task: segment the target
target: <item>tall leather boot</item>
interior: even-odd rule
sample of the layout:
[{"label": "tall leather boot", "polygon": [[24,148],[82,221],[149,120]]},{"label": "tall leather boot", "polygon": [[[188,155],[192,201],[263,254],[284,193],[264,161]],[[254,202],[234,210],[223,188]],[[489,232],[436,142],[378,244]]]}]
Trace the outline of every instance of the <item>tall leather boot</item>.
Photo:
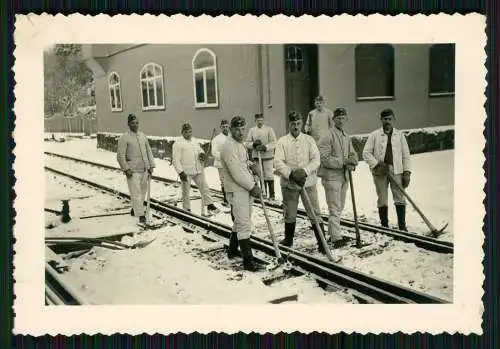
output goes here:
[{"label": "tall leather boot", "polygon": [[236,257],[240,257],[240,253],[238,249],[238,245],[237,232],[231,232],[229,243],[228,252],[228,258],[231,259]]},{"label": "tall leather boot", "polygon": [[406,213],[406,206],[404,205],[395,205],[397,216],[398,222],[398,226],[399,230],[406,231],[407,231],[406,223],[405,219]]},{"label": "tall leather boot", "polygon": [[[317,231],[316,225],[312,225],[312,227],[311,227],[314,233],[315,237],[317,241],[318,247],[318,252],[322,254],[325,254],[326,252],[321,241],[320,234],[321,233]],[[321,223],[319,223],[319,225],[323,234],[324,237],[325,235],[324,225]]]},{"label": "tall leather boot", "polygon": [[267,182],[269,198],[272,200],[275,200],[275,194],[274,185],[274,181],[272,180],[268,180],[270,181],[265,181]]},{"label": "tall leather boot", "polygon": [[244,240],[239,240],[239,244],[240,246],[243,259],[243,265],[244,269],[250,271],[255,272],[263,269],[263,267],[255,261],[253,256],[251,247],[250,246],[250,240],[248,239],[242,239]]},{"label": "tall leather boot", "polygon": [[292,247],[293,244],[293,240],[295,231],[296,224],[295,222],[293,223],[285,223],[285,238],[278,244],[283,245],[288,247]]},{"label": "tall leather boot", "polygon": [[382,227],[388,227],[388,206],[382,206],[378,208],[380,220]]}]

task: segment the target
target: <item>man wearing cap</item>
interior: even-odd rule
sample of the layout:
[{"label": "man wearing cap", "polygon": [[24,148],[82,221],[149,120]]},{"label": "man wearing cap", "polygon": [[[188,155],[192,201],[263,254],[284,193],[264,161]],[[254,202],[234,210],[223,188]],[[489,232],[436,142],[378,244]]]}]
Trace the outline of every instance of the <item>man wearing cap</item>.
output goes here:
[{"label": "man wearing cap", "polygon": [[318,142],[322,133],[328,130],[332,125],[332,120],[333,114],[330,109],[325,108],[325,101],[322,95],[316,97],[314,101],[315,105],[315,109],[311,110],[308,115],[305,127],[305,132],[313,137],[316,142]]},{"label": "man wearing cap", "polygon": [[354,171],[358,163],[358,157],[348,134],[344,129],[344,125],[347,120],[347,111],[343,108],[338,108],[334,110],[333,117],[334,126],[330,128],[328,132],[323,133],[318,143],[321,161],[321,165],[318,176],[321,177],[329,212],[328,231],[333,248],[339,248],[345,245],[347,241],[342,237],[340,224],[341,214],[344,208],[347,190],[349,184],[347,171]]},{"label": "man wearing cap", "polygon": [[221,212],[213,203],[204,174],[204,168],[203,163],[205,158],[205,154],[198,142],[192,139],[192,127],[188,122],[182,125],[181,131],[182,137],[173,144],[173,165],[182,182],[183,209],[191,212],[190,197],[191,180],[193,180],[200,192],[201,196],[201,214],[205,217],[205,206],[207,208],[209,215]]},{"label": "man wearing cap", "polygon": [[[283,200],[285,229],[285,238],[279,243],[289,247],[293,246],[293,240],[295,232],[298,201],[300,195],[312,224],[312,228],[318,243],[319,251],[325,253],[314,219],[320,217],[321,212],[319,208],[317,190],[316,186],[317,182],[317,178],[316,174],[320,164],[320,155],[316,143],[312,137],[301,132],[303,124],[302,114],[293,111],[288,114],[289,126],[289,133],[279,139],[277,143],[274,166],[276,170],[280,175],[280,181]],[[304,204],[305,198],[303,191],[307,192],[314,214],[310,210],[311,208]],[[322,221],[318,221],[319,226],[323,229]]]},{"label": "man wearing cap", "polygon": [[224,144],[221,151],[221,161],[224,180],[224,185],[227,197],[230,204],[233,221],[233,226],[230,238],[228,256],[236,256],[238,253],[238,244],[240,246],[244,269],[252,271],[257,271],[262,268],[255,262],[250,245],[250,238],[252,230],[252,212],[253,198],[259,198],[261,192],[254,175],[258,174],[254,163],[249,161],[247,148],[244,146],[246,122],[244,118],[240,116],[236,116],[231,119],[230,126],[231,135]]},{"label": "man wearing cap", "polygon": [[216,167],[218,171],[221,187],[223,195],[223,205],[228,207],[228,203],[224,187],[224,179],[222,170],[222,166],[220,158],[220,153],[223,145],[228,138],[229,130],[229,123],[227,119],[222,119],[220,125],[221,132],[212,140],[212,144],[211,151],[214,158],[214,167]]},{"label": "man wearing cap", "polygon": [[403,188],[407,188],[410,183],[411,172],[410,167],[410,151],[404,134],[393,126],[395,115],[392,109],[385,109],[380,114],[380,119],[382,124],[381,128],[374,131],[369,135],[363,151],[363,158],[371,169],[378,198],[377,203],[381,225],[388,228],[388,185],[390,184],[397,215],[399,229],[406,231],[406,202],[403,194],[389,178],[388,174],[391,173],[395,179]]},{"label": "man wearing cap", "polygon": [[153,154],[146,136],[138,130],[139,126],[139,122],[137,118],[134,114],[128,114],[128,123],[129,131],[123,134],[118,141],[117,152],[117,160],[120,167],[126,175],[128,188],[130,193],[132,207],[131,214],[134,216],[139,216],[140,223],[146,223],[144,208],[144,200],[146,195],[148,180],[148,176],[152,174],[155,166]]},{"label": "man wearing cap", "polygon": [[250,129],[247,136],[247,148],[252,150],[252,159],[258,163],[258,154],[260,153],[262,161],[263,172],[262,174],[265,184],[268,189],[269,198],[273,200],[275,199],[274,180],[273,168],[274,152],[276,145],[277,138],[273,129],[265,124],[264,118],[263,114],[255,114],[254,118],[257,125]]}]

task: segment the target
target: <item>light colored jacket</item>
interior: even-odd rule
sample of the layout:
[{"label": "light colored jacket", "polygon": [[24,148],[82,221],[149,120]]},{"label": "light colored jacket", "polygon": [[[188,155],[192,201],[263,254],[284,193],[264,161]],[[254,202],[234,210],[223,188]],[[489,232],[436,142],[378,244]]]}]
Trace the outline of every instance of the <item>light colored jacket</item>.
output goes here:
[{"label": "light colored jacket", "polygon": [[356,160],[357,165],[358,158],[357,154],[353,147],[351,139],[345,130],[339,130],[334,126],[327,132],[323,133],[318,143],[321,161],[321,165],[317,175],[325,180],[332,180],[344,182],[348,178],[346,173],[345,162],[349,156]]},{"label": "light colored jacket", "polygon": [[212,141],[211,153],[214,158],[214,167],[218,168],[222,168],[221,159],[221,150],[223,145],[228,138],[228,136],[224,135],[222,132],[216,136]]},{"label": "light colored jacket", "polygon": [[273,159],[276,146],[277,139],[273,129],[267,125],[263,125],[262,128],[255,126],[250,129],[247,136],[247,141],[246,145],[248,149],[251,149],[252,151],[252,158],[258,158],[258,152],[255,150],[253,150],[253,142],[257,140],[261,140],[262,144],[266,146],[266,152],[261,152],[261,159]]},{"label": "light colored jacket", "polygon": [[224,188],[226,192],[247,192],[251,190],[256,183],[253,175],[249,168],[249,164],[251,163],[248,158],[248,151],[244,144],[238,142],[232,137],[228,137],[227,141],[224,144],[221,151],[221,159],[224,182]]},{"label": "light colored jacket", "polygon": [[[379,162],[384,162],[384,159],[388,141],[388,137],[384,132],[382,128],[380,128],[372,132],[369,136],[364,147],[363,154],[363,158],[372,170]],[[397,129],[393,128],[391,140],[393,156],[393,170],[396,175],[403,173],[405,171],[411,171],[410,166],[410,151],[405,137],[403,133]]]},{"label": "light colored jacket", "polygon": [[333,113],[330,109],[324,108],[322,112],[320,112],[316,109],[311,110],[308,114],[305,126],[305,132],[310,134],[317,143],[322,135],[322,133],[326,132],[329,128],[333,126],[332,121]]},{"label": "light colored jacket", "polygon": [[136,133],[129,131],[121,136],[118,142],[117,151],[117,160],[121,169],[125,171],[129,169],[133,172],[143,172],[150,168],[155,168],[155,163],[151,148],[146,136],[140,130]]},{"label": "light colored jacket", "polygon": [[204,168],[199,159],[199,154],[204,152],[198,142],[193,138],[189,141],[182,137],[173,144],[173,156],[172,154],[173,161],[173,165],[177,173],[179,174],[183,172],[189,176],[193,176],[197,174],[202,173]]},{"label": "light colored jacket", "polygon": [[305,187],[316,185],[317,181],[317,171],[320,165],[320,156],[318,148],[314,140],[311,136],[302,133],[296,138],[289,133],[279,139],[277,145],[275,154],[274,165],[275,169],[280,175],[280,180],[281,186],[285,186],[291,189],[300,189],[297,184],[288,179],[293,169],[302,168],[307,173],[307,177]]}]

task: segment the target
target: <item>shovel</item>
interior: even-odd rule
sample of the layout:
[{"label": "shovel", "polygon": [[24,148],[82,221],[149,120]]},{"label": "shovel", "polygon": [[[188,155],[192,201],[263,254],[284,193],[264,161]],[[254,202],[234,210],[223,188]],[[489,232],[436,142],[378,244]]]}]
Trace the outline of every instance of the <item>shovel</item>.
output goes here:
[{"label": "shovel", "polygon": [[304,187],[302,187],[302,191],[303,197],[305,200],[304,205],[307,211],[309,211],[312,216],[312,219],[318,232],[321,242],[322,245],[328,258],[331,262],[336,263],[340,262],[342,258],[340,257],[335,258],[332,254],[330,249],[326,241],[322,230],[312,206],[309,196],[306,191]]},{"label": "shovel", "polygon": [[355,198],[353,182],[352,175],[352,171],[348,170],[348,174],[350,186],[350,190],[351,194],[353,211],[354,217],[355,226],[356,238],[356,246],[358,249],[368,245],[370,244],[364,244],[361,242],[360,233],[358,222],[358,218],[357,213]]},{"label": "shovel", "polygon": [[261,188],[264,192],[265,191],[267,197],[267,190],[265,184],[263,172],[263,164],[261,156],[261,152],[259,151],[257,152],[258,156],[258,161],[259,165],[260,177]]},{"label": "shovel", "polygon": [[420,209],[416,204],[406,192],[403,187],[399,184],[391,173],[388,173],[389,178],[398,188],[408,200],[424,221],[427,226],[429,227],[430,231],[427,235],[429,235],[435,238],[436,238],[441,235],[448,225],[448,223],[447,223],[439,230],[436,229],[431,223]]}]

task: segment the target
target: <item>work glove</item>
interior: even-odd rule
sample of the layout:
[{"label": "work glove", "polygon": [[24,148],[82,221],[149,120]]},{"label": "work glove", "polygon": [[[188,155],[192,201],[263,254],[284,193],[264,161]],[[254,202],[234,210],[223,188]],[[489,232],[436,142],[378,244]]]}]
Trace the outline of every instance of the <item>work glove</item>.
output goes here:
[{"label": "work glove", "polygon": [[266,152],[267,150],[266,146],[262,144],[262,145],[257,146],[255,149],[260,152]]},{"label": "work glove", "polygon": [[307,178],[307,174],[305,170],[300,168],[298,169],[296,169],[292,170],[289,179],[296,183],[301,187],[303,187],[305,184]]},{"label": "work glove", "polygon": [[388,174],[389,172],[389,170],[388,165],[382,162],[379,162],[373,169],[372,171],[374,175],[379,176],[384,176]]},{"label": "work glove", "polygon": [[402,177],[402,184],[403,188],[407,188],[409,186],[411,177],[411,172],[409,171],[404,171]]},{"label": "work glove", "polygon": [[357,166],[358,164],[358,162],[354,155],[350,154],[346,160],[345,163],[350,165]]},{"label": "work glove", "polygon": [[203,153],[199,153],[198,158],[200,162],[204,162],[205,160],[205,154]]},{"label": "work glove", "polygon": [[256,198],[260,198],[261,193],[261,189],[260,188],[256,183],[252,189],[251,189],[249,193],[252,197]]},{"label": "work glove", "polygon": [[153,173],[154,169],[155,168],[151,167],[149,169],[148,167],[148,172],[151,176]]},{"label": "work glove", "polygon": [[253,143],[253,148],[257,150],[257,146],[258,147],[262,145],[262,142],[259,138],[257,141],[256,139]]},{"label": "work glove", "polygon": [[187,175],[183,172],[182,171],[179,175],[179,176],[181,180],[181,181],[186,182],[188,179]]},{"label": "work glove", "polygon": [[261,177],[260,166],[259,168],[258,162],[253,162],[249,161],[248,163],[248,167],[251,172],[254,176]]},{"label": "work glove", "polygon": [[132,173],[133,174],[131,169],[127,169],[126,171],[125,169],[125,174],[127,178],[128,178],[132,177]]},{"label": "work glove", "polygon": [[348,163],[344,166],[345,168],[346,169],[352,172],[353,171],[355,171],[356,166]]}]

